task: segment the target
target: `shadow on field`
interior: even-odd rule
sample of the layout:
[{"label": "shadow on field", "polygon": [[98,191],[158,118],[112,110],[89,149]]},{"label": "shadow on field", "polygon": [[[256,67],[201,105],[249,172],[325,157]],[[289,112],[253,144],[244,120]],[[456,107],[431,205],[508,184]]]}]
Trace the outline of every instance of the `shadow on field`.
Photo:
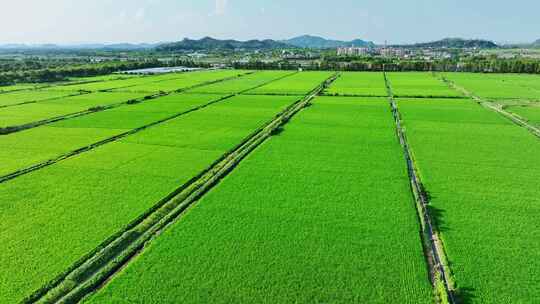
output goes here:
[{"label": "shadow on field", "polygon": [[282,135],[280,134],[284,132],[284,128],[280,126],[281,127],[279,127],[275,129],[271,132],[271,136],[277,136]]},{"label": "shadow on field", "polygon": [[427,209],[432,220],[436,230],[439,232],[445,232],[450,230],[450,228],[446,225],[445,216],[446,211],[442,209],[435,207],[431,205],[427,205]]},{"label": "shadow on field", "polygon": [[473,301],[476,297],[474,294],[475,289],[468,287],[462,287],[464,288],[459,288],[454,292],[454,296],[458,304],[468,304],[473,302]]},{"label": "shadow on field", "polygon": [[[450,229],[445,219],[446,210],[438,208],[428,203],[427,210],[432,220],[435,230],[440,233],[449,231]],[[474,293],[475,289],[468,287],[461,287],[454,290],[453,295],[455,299],[457,304],[465,304],[472,303],[476,297]],[[424,190],[424,194],[430,203],[435,197],[428,191]],[[448,266],[450,269],[454,269],[453,264],[450,260],[447,260]]]}]

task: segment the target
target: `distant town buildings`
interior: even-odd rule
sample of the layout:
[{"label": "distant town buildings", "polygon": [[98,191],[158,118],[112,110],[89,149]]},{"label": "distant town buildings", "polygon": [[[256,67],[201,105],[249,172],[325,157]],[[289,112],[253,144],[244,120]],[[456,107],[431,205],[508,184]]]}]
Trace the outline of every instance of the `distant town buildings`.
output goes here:
[{"label": "distant town buildings", "polygon": [[421,58],[426,60],[435,59],[451,58],[452,56],[449,52],[445,51],[430,49],[409,48],[403,47],[391,47],[386,46],[382,47],[375,47],[371,48],[367,47],[343,47],[337,48],[337,56],[378,56],[388,58],[400,58],[404,59],[413,58]]},{"label": "distant town buildings", "polygon": [[337,49],[337,56],[371,56],[394,57],[405,57],[411,52],[408,50],[403,48],[381,47],[377,48],[377,47],[373,48],[365,47],[341,47]]},{"label": "distant town buildings", "polygon": [[341,47],[337,49],[337,52],[338,56],[361,56],[370,55],[371,51],[371,49],[370,48],[362,47]]},{"label": "distant town buildings", "polygon": [[281,58],[284,59],[315,59],[320,58],[320,54],[314,52],[308,51],[310,52],[304,52],[306,51],[301,52],[290,50],[282,50],[281,54]]}]

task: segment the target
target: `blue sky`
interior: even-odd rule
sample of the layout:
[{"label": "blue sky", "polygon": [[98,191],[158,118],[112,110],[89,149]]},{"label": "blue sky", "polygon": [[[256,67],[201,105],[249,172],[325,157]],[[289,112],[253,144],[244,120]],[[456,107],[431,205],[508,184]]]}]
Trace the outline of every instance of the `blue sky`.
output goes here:
[{"label": "blue sky", "polygon": [[524,42],[540,39],[540,0],[515,0],[510,2],[498,0],[331,0],[104,0],[16,0],[3,3],[0,12],[0,43],[71,43],[94,42],[147,42],[172,41],[187,37],[199,38],[205,36],[224,38],[246,39],[263,38],[281,39],[308,33],[339,39],[361,38],[378,42],[403,43],[433,40],[446,37],[484,38],[499,41]]}]

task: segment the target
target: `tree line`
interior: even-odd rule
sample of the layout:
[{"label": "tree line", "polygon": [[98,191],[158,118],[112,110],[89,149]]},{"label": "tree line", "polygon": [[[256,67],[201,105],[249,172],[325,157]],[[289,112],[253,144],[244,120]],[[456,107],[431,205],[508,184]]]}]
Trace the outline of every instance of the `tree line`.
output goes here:
[{"label": "tree line", "polygon": [[96,63],[84,62],[73,62],[65,61],[57,63],[50,61],[38,62],[41,60],[12,61],[4,61],[0,63],[0,85],[6,85],[20,83],[29,83],[52,82],[64,81],[72,77],[87,77],[105,75],[115,72],[137,69],[158,67],[175,66],[198,67],[207,67],[207,65],[198,63],[188,60],[179,60],[162,61],[155,59],[148,60],[127,60],[125,61],[115,60]]},{"label": "tree line", "polygon": [[233,66],[239,69],[274,69],[291,70],[301,68],[305,70],[326,70],[349,71],[430,71],[489,73],[517,73],[540,74],[540,60],[524,58],[509,59],[491,58],[472,58],[463,60],[445,59],[429,61],[427,60],[403,60],[376,58],[378,59],[338,60],[330,60],[326,59],[321,61],[303,62],[286,61],[268,62],[257,61],[245,63],[235,62]]}]

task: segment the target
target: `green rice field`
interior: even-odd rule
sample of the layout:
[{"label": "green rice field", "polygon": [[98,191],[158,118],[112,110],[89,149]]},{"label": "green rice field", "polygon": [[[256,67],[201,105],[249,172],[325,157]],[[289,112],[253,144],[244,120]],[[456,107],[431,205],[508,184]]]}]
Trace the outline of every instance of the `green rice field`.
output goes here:
[{"label": "green rice field", "polygon": [[[10,127],[28,124],[34,122],[46,120],[109,106],[124,103],[130,101],[141,101],[158,92],[170,92],[191,86],[203,84],[206,82],[217,81],[231,77],[242,76],[243,72],[228,70],[214,71],[178,74],[176,79],[153,82],[149,84],[135,86],[125,90],[114,90],[110,92],[96,92],[60,98],[55,98],[33,103],[24,104],[16,106],[0,108],[0,127]],[[38,96],[42,93],[47,93],[50,91],[27,91],[28,94]],[[91,85],[107,86],[107,81],[101,81],[99,82],[92,82]],[[144,90],[142,86],[150,86],[154,86],[154,90]],[[112,83],[127,81],[128,80],[113,80]],[[152,77],[140,77],[139,79],[152,79]],[[58,87],[50,87],[51,90]],[[62,91],[55,91],[57,94]],[[134,77],[129,80],[135,80]]]},{"label": "green rice field", "polygon": [[332,95],[336,96],[340,95],[349,96],[387,96],[387,91],[382,73],[366,72],[345,72],[325,91],[325,95]]},{"label": "green rice field", "polygon": [[121,93],[95,92],[97,93],[86,94],[49,100],[45,100],[41,102],[31,103],[10,107],[0,108],[0,127],[16,126],[63,116],[79,112],[87,111],[91,109],[134,100],[144,97],[144,94],[130,93]]},{"label": "green rice field", "polygon": [[187,91],[193,93],[200,93],[227,94],[238,93],[249,90],[284,77],[288,77],[294,74],[294,72],[288,71],[258,71],[258,72],[245,76],[240,79],[231,80],[225,83],[218,83],[193,89]]},{"label": "green rice field", "polygon": [[73,91],[51,91],[43,89],[41,90],[30,90],[16,91],[0,94],[0,108],[4,108],[10,106],[14,106],[25,103],[37,102],[44,101],[48,101],[60,98],[72,96],[80,95],[81,93]]},{"label": "green rice field", "polygon": [[[113,90],[111,91],[135,92],[152,93],[178,91],[176,90],[186,89],[193,86],[202,84],[210,81],[214,81],[231,77],[241,76],[247,73],[245,71],[225,70],[219,70],[215,71],[208,71],[184,73],[178,73],[175,78],[142,83],[137,85],[125,87]],[[147,76],[146,79],[150,79]]]},{"label": "green rice field", "polygon": [[[159,75],[145,76],[122,78],[116,78],[113,80],[105,81],[83,82],[84,83],[75,82],[72,84],[68,83],[63,85],[47,87],[47,90],[52,91],[86,91],[90,92],[101,91],[106,91],[115,89],[118,90],[125,90],[130,91],[134,87],[146,84],[152,84],[174,80],[178,80],[180,87],[182,79],[201,79],[200,75],[206,75],[201,78],[203,78],[207,75],[215,73],[222,74],[226,76],[231,76],[239,73],[238,71],[225,70],[221,71],[201,71],[186,73],[171,73]],[[189,78],[185,76],[189,74]],[[152,91],[160,91],[156,89]]]},{"label": "green rice field", "polygon": [[500,101],[527,100],[540,101],[540,75],[514,74],[484,74],[462,73],[444,73],[444,76],[456,84],[468,90],[478,96],[489,100]]},{"label": "green rice field", "polygon": [[408,137],[425,187],[430,194],[432,207],[439,223],[445,248],[457,286],[467,303],[526,303],[540,296],[534,269],[540,269],[540,243],[530,237],[540,233],[540,228],[537,224],[540,219],[540,189],[537,185],[537,179],[540,175],[540,145],[536,137],[498,115],[468,100],[400,99],[399,106],[406,128]]},{"label": "green rice field", "polygon": [[[220,69],[144,76],[114,74],[43,84],[17,84],[0,88],[0,303],[379,303],[535,303],[540,296],[540,225],[540,139],[531,130],[540,127],[540,83],[537,75],[405,72],[358,72]],[[522,118],[530,126],[529,130],[485,105],[491,105]],[[442,258],[445,268],[440,268],[432,256]],[[427,228],[426,221],[434,226],[433,232]],[[422,187],[415,188],[415,178]]]},{"label": "green rice field", "polygon": [[132,136],[101,147],[49,167],[39,170],[2,184],[0,199],[4,203],[0,221],[2,238],[0,263],[4,265],[1,279],[0,302],[19,301],[27,295],[54,278],[113,234],[124,227],[199,172],[209,166],[213,161],[233,147],[255,129],[296,99],[289,97],[272,98],[262,97],[236,97],[170,121]]},{"label": "green rice field", "polygon": [[507,110],[518,115],[523,118],[524,118],[533,124],[539,126],[540,128],[540,106],[512,106],[507,108]]},{"label": "green rice field", "polygon": [[431,73],[425,72],[392,72],[387,74],[387,76],[392,88],[394,96],[399,97],[417,97],[421,98],[430,97],[448,97],[453,98],[462,96],[461,93],[451,89],[444,83],[434,77]]},{"label": "green rice field", "polygon": [[287,303],[291,302],[314,303],[431,303],[431,293],[418,232],[418,225],[401,150],[394,132],[393,122],[385,99],[339,98],[324,97],[316,100],[312,106],[290,122],[281,133],[262,146],[225,180],[176,223],[101,292],[87,303],[148,303],[152,302],[213,303],[245,303],[250,302]]},{"label": "green rice field", "polygon": [[33,89],[37,87],[38,87],[38,85],[32,84],[19,84],[15,85],[10,85],[0,86],[0,93],[23,90]]},{"label": "green rice field", "polygon": [[300,72],[291,76],[262,86],[247,92],[247,94],[261,94],[278,95],[282,94],[287,95],[303,95],[307,94],[319,84],[332,75],[332,72]]}]

